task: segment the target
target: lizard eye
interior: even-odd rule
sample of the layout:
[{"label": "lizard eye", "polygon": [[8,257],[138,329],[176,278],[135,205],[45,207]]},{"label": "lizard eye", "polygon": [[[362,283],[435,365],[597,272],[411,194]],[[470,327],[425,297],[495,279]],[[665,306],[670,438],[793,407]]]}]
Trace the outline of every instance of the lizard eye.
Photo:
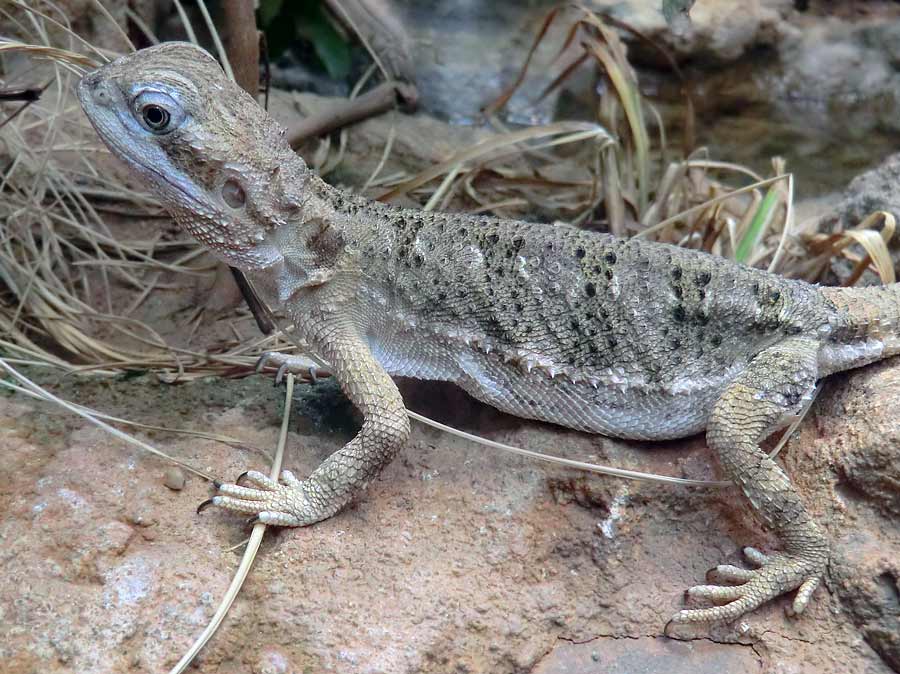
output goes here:
[{"label": "lizard eye", "polygon": [[143,120],[148,127],[156,132],[164,131],[169,124],[171,117],[165,109],[157,105],[147,104],[141,111]]},{"label": "lizard eye", "polygon": [[162,135],[174,130],[181,124],[185,117],[185,113],[177,101],[167,94],[157,91],[144,90],[134,99],[133,106],[134,112],[143,127],[154,134]]}]

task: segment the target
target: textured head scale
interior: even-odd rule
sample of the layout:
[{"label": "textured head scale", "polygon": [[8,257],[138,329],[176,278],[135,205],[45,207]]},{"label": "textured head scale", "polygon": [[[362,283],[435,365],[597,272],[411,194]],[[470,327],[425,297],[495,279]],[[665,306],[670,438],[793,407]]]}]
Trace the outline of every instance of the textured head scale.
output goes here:
[{"label": "textured head scale", "polygon": [[260,269],[280,261],[281,254],[266,241],[266,232],[288,223],[304,205],[303,188],[310,174],[304,163],[289,147],[282,128],[238,86],[226,78],[218,63],[205,51],[189,43],[166,43],[130,54],[85,75],[77,88],[79,99],[94,128],[113,152],[154,189],[181,226],[230,264],[247,270]]}]

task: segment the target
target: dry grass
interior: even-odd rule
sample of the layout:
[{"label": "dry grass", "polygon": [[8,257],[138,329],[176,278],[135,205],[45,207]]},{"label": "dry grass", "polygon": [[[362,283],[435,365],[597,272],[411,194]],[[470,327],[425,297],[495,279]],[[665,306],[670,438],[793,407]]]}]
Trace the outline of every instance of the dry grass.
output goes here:
[{"label": "dry grass", "polygon": [[[6,87],[40,84],[45,90],[40,101],[4,107],[6,120],[0,130],[3,152],[9,159],[2,172],[0,215],[5,223],[0,248],[0,348],[16,362],[48,363],[74,372],[112,373],[150,369],[173,381],[205,376],[238,376],[249,373],[260,351],[287,346],[278,336],[247,342],[238,336],[200,349],[168,341],[140,318],[140,308],[153,293],[168,291],[212,270],[209,262],[188,242],[152,235],[130,239],[110,229],[109,218],[125,211],[150,220],[162,216],[151,196],[128,189],[96,168],[105,154],[75,102],[71,88],[79,72],[115,55],[89,48],[74,35],[63,48],[50,43],[66,19],[13,3],[22,40],[0,40],[0,54],[26,54],[37,64]],[[550,11],[531,49],[547,38],[551,24],[565,22],[565,38],[558,48],[567,63],[543,94],[565,81],[578,67],[593,67],[606,84],[607,94],[598,102],[596,123],[563,122],[513,131],[502,129],[495,138],[469,147],[415,176],[397,175],[369,182],[368,187],[382,189],[385,201],[406,195],[428,208],[460,207],[512,217],[538,213],[543,218],[697,248],[810,281],[819,280],[835,255],[849,258],[855,266],[854,281],[871,265],[886,283],[894,278],[885,243],[895,228],[890,216],[882,215],[884,226],[877,232],[874,217],[841,234],[797,237],[792,215],[793,181],[779,160],[773,160],[772,177],[765,178],[737,165],[709,160],[701,149],[686,159],[670,161],[664,135],[646,121],[657,117],[643,97],[619,36],[597,16],[580,6]],[[346,136],[336,149],[324,143],[322,165],[333,168],[345,152]],[[497,112],[527,76],[530,56],[517,80],[486,112]]]}]

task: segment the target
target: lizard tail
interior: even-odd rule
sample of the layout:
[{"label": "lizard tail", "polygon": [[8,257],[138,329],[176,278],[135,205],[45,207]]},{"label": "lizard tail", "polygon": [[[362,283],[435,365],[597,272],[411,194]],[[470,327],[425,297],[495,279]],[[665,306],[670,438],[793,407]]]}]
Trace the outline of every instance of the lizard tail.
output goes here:
[{"label": "lizard tail", "polygon": [[823,288],[822,293],[835,307],[839,313],[839,319],[834,336],[838,342],[845,344],[856,344],[870,341],[879,342],[883,345],[882,358],[900,353],[900,282],[884,286],[857,288]]}]

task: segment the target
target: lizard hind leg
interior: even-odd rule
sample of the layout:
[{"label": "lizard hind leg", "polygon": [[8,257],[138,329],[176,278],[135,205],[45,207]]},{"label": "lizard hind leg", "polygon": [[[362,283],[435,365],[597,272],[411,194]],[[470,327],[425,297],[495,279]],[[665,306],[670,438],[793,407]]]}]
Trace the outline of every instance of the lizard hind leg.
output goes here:
[{"label": "lizard hind leg", "polygon": [[799,588],[793,606],[794,613],[802,612],[823,576],[828,559],[828,543],[812,519],[786,474],[759,446],[758,442],[786,416],[794,414],[814,388],[817,376],[818,341],[794,338],[769,347],[754,358],[743,373],[729,386],[714,406],[707,427],[707,443],[717,454],[725,474],[738,485],[763,523],[778,535],[784,551],[764,554],[753,548],[744,549],[746,558],[758,568],[751,570],[728,565],[718,566],[710,575],[721,584],[695,586],[687,591],[687,598],[715,604],[708,607],[682,610],[673,617],[671,623],[691,623],[733,620],[782,594]]}]

